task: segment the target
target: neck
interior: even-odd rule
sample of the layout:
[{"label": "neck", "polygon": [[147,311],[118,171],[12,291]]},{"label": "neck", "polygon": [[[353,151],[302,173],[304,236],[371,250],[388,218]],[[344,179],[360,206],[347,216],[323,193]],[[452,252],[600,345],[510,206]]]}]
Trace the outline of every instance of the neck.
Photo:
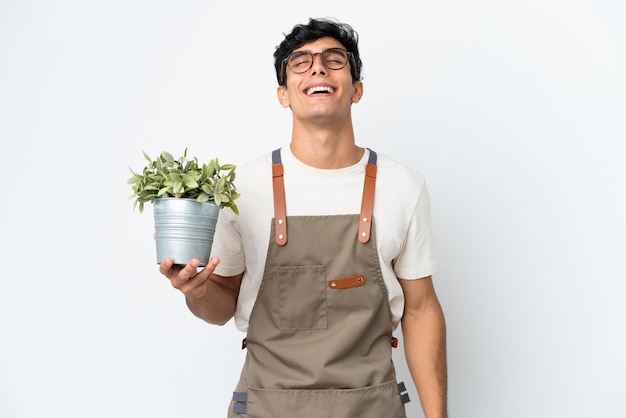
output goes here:
[{"label": "neck", "polygon": [[353,130],[351,124],[344,125],[344,128],[331,127],[325,128],[318,125],[313,129],[307,129],[303,126],[294,124],[290,147],[293,154],[298,160],[305,164],[316,168],[327,169],[335,169],[347,167],[355,164],[362,158],[364,150],[356,145]]}]

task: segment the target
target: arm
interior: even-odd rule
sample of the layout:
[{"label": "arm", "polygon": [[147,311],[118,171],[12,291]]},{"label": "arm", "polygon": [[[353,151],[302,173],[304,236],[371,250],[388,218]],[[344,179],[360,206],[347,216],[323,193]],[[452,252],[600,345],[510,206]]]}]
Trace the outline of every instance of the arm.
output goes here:
[{"label": "arm", "polygon": [[431,276],[416,280],[400,280],[405,298],[405,308],[401,324],[403,333],[405,354],[409,370],[417,388],[424,414],[428,418],[447,418],[447,375],[445,319],[434,289]]},{"label": "arm", "polygon": [[179,289],[185,296],[188,307],[193,314],[211,324],[223,325],[234,316],[243,273],[230,277],[224,277],[213,274],[213,272],[220,261],[218,257],[213,257],[204,269],[198,272],[199,260],[194,259],[184,267],[173,265],[172,260],[168,258],[162,262],[159,271],[169,279],[173,287]]}]

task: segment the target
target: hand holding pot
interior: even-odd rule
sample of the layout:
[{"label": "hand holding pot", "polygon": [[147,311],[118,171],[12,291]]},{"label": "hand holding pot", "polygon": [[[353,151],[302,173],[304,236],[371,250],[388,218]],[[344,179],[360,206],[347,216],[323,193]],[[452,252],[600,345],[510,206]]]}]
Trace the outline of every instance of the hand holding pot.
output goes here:
[{"label": "hand holding pot", "polygon": [[243,273],[230,277],[224,277],[218,276],[213,273],[220,261],[219,257],[212,257],[205,268],[199,271],[200,260],[192,259],[186,266],[176,265],[170,257],[161,262],[159,271],[169,279],[173,287],[178,289],[185,294],[187,304],[190,310],[198,317],[212,324],[223,325],[231,319],[235,313],[237,301],[242,279]]},{"label": "hand holding pot", "polygon": [[173,287],[181,291],[189,299],[200,299],[205,295],[207,286],[207,280],[213,272],[215,268],[219,263],[219,257],[212,257],[209,261],[204,269],[198,271],[200,264],[200,260],[193,258],[187,265],[183,266],[174,263],[172,259],[168,258],[162,261],[159,268],[160,273],[166,276],[170,281]]}]

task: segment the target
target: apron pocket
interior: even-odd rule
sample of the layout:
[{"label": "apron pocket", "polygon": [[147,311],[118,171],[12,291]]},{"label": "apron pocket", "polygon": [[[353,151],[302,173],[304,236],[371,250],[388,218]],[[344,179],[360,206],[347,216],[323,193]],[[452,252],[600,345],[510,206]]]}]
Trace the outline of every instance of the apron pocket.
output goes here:
[{"label": "apron pocket", "polygon": [[311,329],[327,329],[327,302],[325,265],[315,265],[313,266],[285,266],[279,267],[280,319],[280,330]]},{"label": "apron pocket", "polygon": [[399,394],[395,380],[378,385],[355,389],[335,389],[319,390],[297,389],[281,390],[248,388],[247,413],[249,418],[341,418],[406,418],[406,413]]}]

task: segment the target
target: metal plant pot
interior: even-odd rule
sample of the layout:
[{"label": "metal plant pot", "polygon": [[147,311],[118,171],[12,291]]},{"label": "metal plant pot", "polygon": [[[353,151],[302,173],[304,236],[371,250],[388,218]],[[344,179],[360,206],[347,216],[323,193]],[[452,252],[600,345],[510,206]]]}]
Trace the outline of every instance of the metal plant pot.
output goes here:
[{"label": "metal plant pot", "polygon": [[201,203],[194,199],[180,198],[157,198],[153,203],[156,240],[157,263],[161,263],[166,258],[172,258],[175,264],[185,265],[193,258],[199,259],[202,267],[207,265],[209,259],[217,220],[220,208],[212,202]]}]

